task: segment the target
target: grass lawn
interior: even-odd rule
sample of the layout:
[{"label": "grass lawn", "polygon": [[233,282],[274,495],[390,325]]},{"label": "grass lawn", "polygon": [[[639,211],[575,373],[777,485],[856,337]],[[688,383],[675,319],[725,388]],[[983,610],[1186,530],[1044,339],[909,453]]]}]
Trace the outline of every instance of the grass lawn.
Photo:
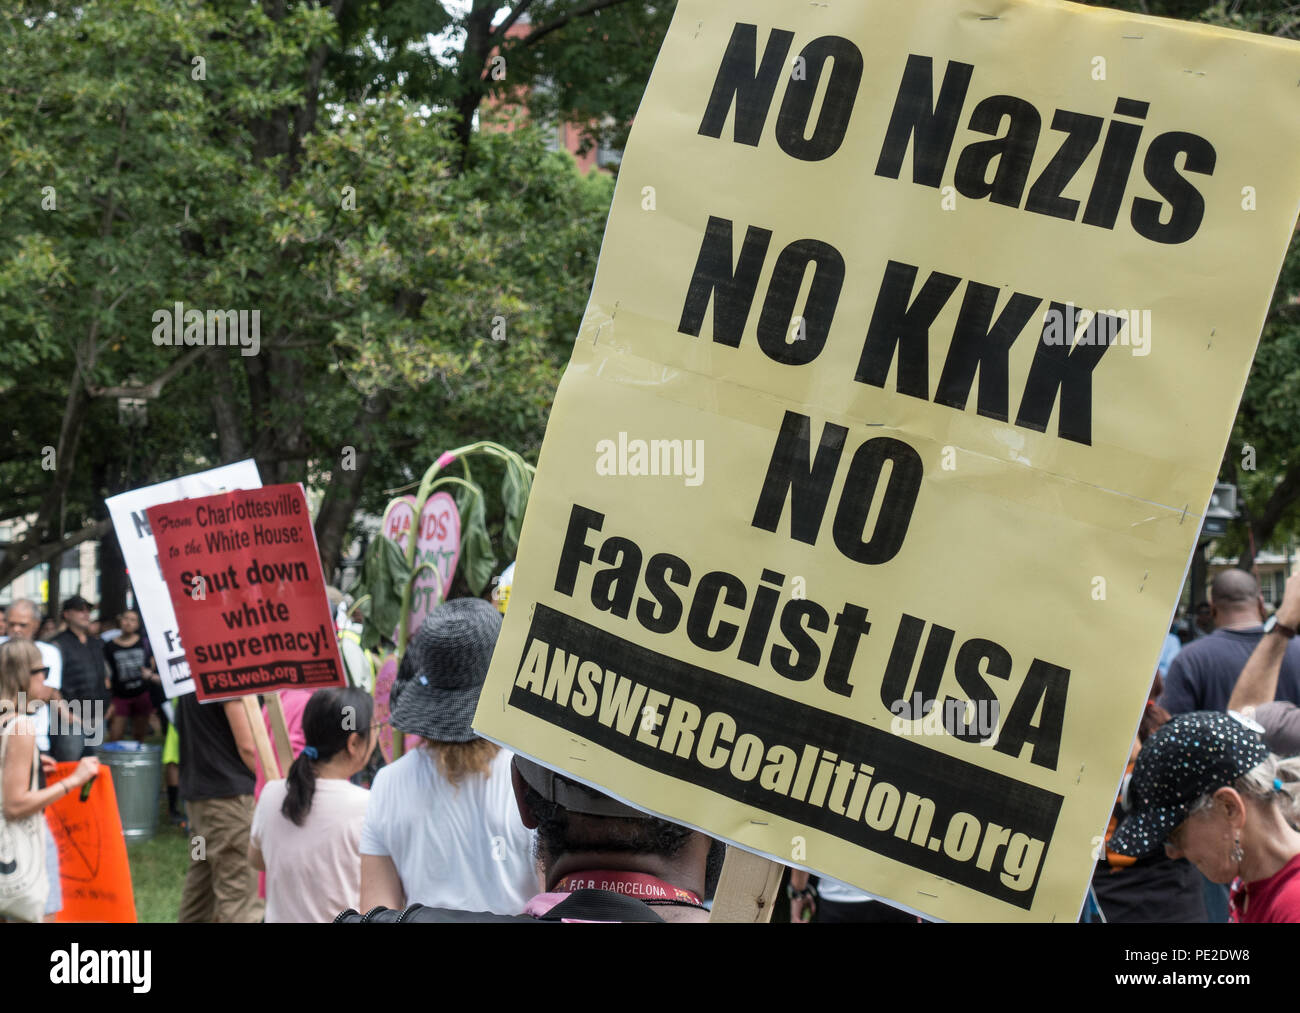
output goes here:
[{"label": "grass lawn", "polygon": [[160,810],[158,832],[152,840],[127,846],[138,921],[142,923],[175,923],[178,915],[185,874],[189,864],[190,845],[188,832],[170,823],[167,812],[166,799],[164,795],[159,802]]},{"label": "grass lawn", "polygon": [[[159,813],[157,832],[153,839],[143,843],[128,843],[127,851],[138,923],[176,923],[185,876],[189,863],[190,841],[188,831],[170,823],[164,787],[158,800]],[[162,747],[162,735],[156,732],[144,740],[148,744]]]}]

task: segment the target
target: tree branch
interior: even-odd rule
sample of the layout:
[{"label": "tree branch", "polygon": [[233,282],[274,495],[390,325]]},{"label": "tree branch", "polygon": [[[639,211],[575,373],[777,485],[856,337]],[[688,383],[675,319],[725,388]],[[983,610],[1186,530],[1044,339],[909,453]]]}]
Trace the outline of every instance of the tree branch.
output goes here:
[{"label": "tree branch", "polygon": [[37,546],[18,556],[6,557],[5,562],[0,564],[0,586],[6,586],[18,577],[34,568],[47,562],[71,548],[85,541],[104,537],[111,527],[111,521],[106,519],[87,526],[74,533],[65,536],[57,542]]},{"label": "tree branch", "polygon": [[1300,465],[1294,465],[1287,470],[1282,479],[1273,489],[1264,507],[1254,523],[1254,533],[1260,549],[1270,540],[1275,529],[1287,510],[1300,499]]},{"label": "tree branch", "polygon": [[[320,81],[324,66],[329,53],[329,45],[321,44],[313,53],[308,66],[305,93],[305,105],[295,119],[292,141],[291,155],[296,159],[302,148],[302,143],[305,135],[313,130],[315,125],[320,91]],[[345,0],[332,0],[331,13],[337,25]]]},{"label": "tree branch", "polygon": [[626,0],[593,0],[589,3],[536,29],[523,39],[522,46],[526,48],[535,44],[547,35],[564,27],[573,21],[607,8],[613,7],[626,2]]},{"label": "tree branch", "polygon": [[491,38],[505,38],[509,31],[527,11],[534,0],[520,0],[516,7],[501,24],[490,32]]},{"label": "tree branch", "polygon": [[159,397],[164,386],[199,357],[206,350],[206,346],[198,346],[191,349],[177,359],[150,383],[142,385],[125,385],[110,387],[86,386],[89,396],[96,399],[125,397],[140,398],[151,400]]},{"label": "tree branch", "polygon": [[11,491],[6,494],[27,497],[27,505],[23,505],[17,502],[13,502],[0,512],[0,522],[25,518],[35,511],[39,504],[38,493],[25,491],[16,493]]}]

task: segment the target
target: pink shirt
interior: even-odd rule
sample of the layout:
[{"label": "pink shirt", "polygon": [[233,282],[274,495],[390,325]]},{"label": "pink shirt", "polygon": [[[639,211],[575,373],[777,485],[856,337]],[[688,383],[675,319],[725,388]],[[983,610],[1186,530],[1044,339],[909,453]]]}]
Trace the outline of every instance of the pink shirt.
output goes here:
[{"label": "pink shirt", "polygon": [[[292,753],[295,758],[299,755],[306,744],[302,725],[306,704],[316,690],[298,689],[281,691],[280,695]],[[266,782],[259,755],[256,769],[255,798],[260,798],[262,789]],[[263,707],[263,716],[273,748],[275,740],[269,712]],[[285,777],[289,771],[283,770],[280,776]]]}]

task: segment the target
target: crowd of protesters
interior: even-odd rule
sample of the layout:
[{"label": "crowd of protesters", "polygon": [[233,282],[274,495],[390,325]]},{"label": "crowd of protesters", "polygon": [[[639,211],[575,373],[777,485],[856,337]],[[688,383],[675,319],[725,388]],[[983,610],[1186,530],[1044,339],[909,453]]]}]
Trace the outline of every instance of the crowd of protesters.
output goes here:
[{"label": "crowd of protesters", "polygon": [[1290,578],[1279,610],[1270,618],[1254,576],[1235,569],[1221,572],[1212,583],[1206,609],[1197,609],[1178,649],[1160,662],[1092,885],[1086,918],[1113,922],[1300,921],[1300,770],[1300,644],[1294,639],[1300,620],[1300,572]]},{"label": "crowd of protesters", "polygon": [[[170,804],[184,800],[190,831],[204,846],[191,851],[179,921],[308,922],[343,920],[485,921],[507,919],[602,921],[705,921],[724,855],[721,844],[696,831],[645,814],[475,736],[471,724],[501,622],[498,609],[476,597],[448,601],[423,621],[403,658],[390,696],[391,722],[410,742],[405,755],[383,766],[373,698],[375,671],[339,593],[331,589],[350,686],[282,694],[293,760],[283,779],[264,780],[242,702],[202,704],[192,695],[177,699],[174,725],[158,709],[158,677],[136,612],[124,612],[111,631],[96,630],[89,603],[76,596],[63,603],[61,627],[48,643],[38,640],[41,614],[29,601],[9,606],[0,653],[0,703],[32,700],[30,719],[8,707],[2,761],[5,821],[38,828],[41,810],[96,774],[91,744],[111,709],[108,736],[167,734]],[[1253,576],[1231,569],[1214,579],[1208,602],[1174,625],[1165,643],[1110,824],[1098,838],[1097,863],[1082,918],[1095,922],[1300,921],[1300,595],[1300,573],[1290,579],[1278,612],[1270,618]],[[791,868],[787,888],[790,921],[919,923],[923,919],[849,885]],[[46,832],[50,893],[25,914],[33,921],[57,911],[57,861]],[[74,775],[46,784],[54,759],[80,759]],[[46,709],[63,707],[74,721],[52,737]]]}]

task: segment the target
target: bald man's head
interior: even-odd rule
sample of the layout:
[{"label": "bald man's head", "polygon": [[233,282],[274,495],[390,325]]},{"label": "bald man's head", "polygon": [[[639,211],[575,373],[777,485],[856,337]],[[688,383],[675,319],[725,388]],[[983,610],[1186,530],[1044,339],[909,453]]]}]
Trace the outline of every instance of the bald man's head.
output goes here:
[{"label": "bald man's head", "polygon": [[1254,576],[1245,571],[1235,568],[1222,571],[1211,584],[1210,597],[1217,627],[1255,625],[1263,620],[1263,604],[1259,586]]},{"label": "bald man's head", "polygon": [[1254,576],[1245,571],[1234,568],[1221,572],[1213,581],[1210,593],[1212,603],[1217,606],[1229,608],[1253,605],[1260,594],[1259,586]]}]

